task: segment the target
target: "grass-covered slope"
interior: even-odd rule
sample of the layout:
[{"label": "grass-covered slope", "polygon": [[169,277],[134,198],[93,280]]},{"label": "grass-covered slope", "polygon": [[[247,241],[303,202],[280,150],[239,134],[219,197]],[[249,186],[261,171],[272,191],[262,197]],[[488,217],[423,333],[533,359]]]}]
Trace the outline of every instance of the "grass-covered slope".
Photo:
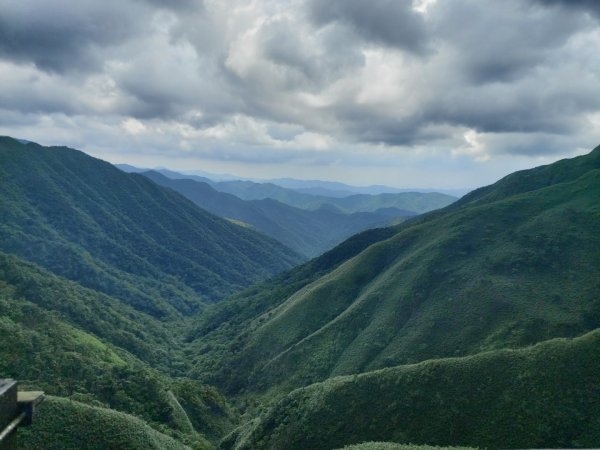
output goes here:
[{"label": "grass-covered slope", "polygon": [[449,447],[429,446],[405,444],[399,444],[387,442],[366,442],[361,444],[349,445],[337,450],[468,450],[471,448],[465,447]]},{"label": "grass-covered slope", "polygon": [[25,450],[68,450],[85,449],[94,450],[117,449],[140,450],[183,450],[191,448],[178,441],[153,429],[141,420],[133,416],[103,408],[90,406],[77,402],[57,397],[49,396],[39,407],[33,425],[29,427],[20,429],[18,433],[17,448]]},{"label": "grass-covered slope", "polygon": [[217,191],[208,184],[190,179],[171,179],[157,172],[150,171],[141,173],[158,184],[175,190],[202,208],[220,217],[237,220],[250,225],[258,231],[281,242],[288,247],[307,257],[314,257],[333,247],[352,235],[369,228],[373,228],[390,224],[393,221],[417,214],[409,211],[392,210],[384,213],[370,212],[361,212],[349,214],[329,209],[305,210],[288,205],[272,199],[254,200],[243,200],[231,194]]},{"label": "grass-covered slope", "polygon": [[595,448],[600,445],[600,329],[574,339],[557,339],[519,350],[499,350],[467,357],[427,361],[414,365],[395,367],[353,376],[340,377],[293,391],[260,418],[226,439],[223,448],[248,449],[334,449],[350,444],[377,440],[404,443],[439,445],[461,445],[486,448]]},{"label": "grass-covered slope", "polygon": [[18,379],[24,388],[40,389],[50,394],[73,398],[136,415],[152,425],[191,442],[199,439],[198,432],[215,441],[232,427],[235,417],[222,396],[214,389],[192,380],[174,379],[167,374],[184,372],[185,362],[177,336],[166,325],[107,296],[82,287],[73,282],[62,279],[15,257],[0,254],[0,376]]},{"label": "grass-covered slope", "polygon": [[[3,312],[0,317],[4,319],[16,313],[19,307],[27,303],[31,309],[35,307],[45,314],[52,314],[60,318],[79,330],[92,334],[116,347],[123,349],[150,364],[169,371],[176,371],[180,354],[172,350],[178,347],[177,336],[169,326],[153,317],[140,312],[114,298],[83,287],[76,283],[59,277],[33,264],[0,252],[0,291],[4,304]],[[19,317],[25,320],[32,320],[25,314]],[[33,321],[33,325],[38,326],[39,322]],[[18,352],[18,346],[13,351]]]},{"label": "grass-covered slope", "polygon": [[289,268],[301,259],[297,254],[276,241],[212,215],[171,190],[158,186],[143,176],[124,173],[109,164],[63,146],[46,148],[33,143],[24,144],[3,136],[0,144],[0,250],[37,263],[57,274],[76,281],[85,286],[125,300],[137,309],[159,316],[190,313],[197,310],[200,302],[218,300],[240,288]]},{"label": "grass-covered slope", "polygon": [[[231,376],[238,368],[228,363],[233,353],[238,352],[248,331],[248,324],[264,321],[264,315],[277,305],[283,302],[296,291],[318,279],[373,244],[389,238],[397,233],[397,226],[368,230],[353,236],[333,249],[295,269],[276,276],[267,281],[249,288],[225,300],[217,306],[204,310],[202,315],[195,320],[187,340],[191,342],[190,350],[191,360],[195,365],[191,375],[204,379],[212,384],[227,386],[229,391],[237,391],[245,384],[245,380],[240,377]],[[235,383],[234,378],[238,382],[235,386],[230,383]]]},{"label": "grass-covered slope", "polygon": [[[555,337],[574,336],[600,327],[600,148],[586,156],[558,163],[560,175],[540,180],[526,171],[485,189],[498,194],[487,200],[467,201],[397,227],[391,237],[378,241],[334,268],[320,272],[316,277],[304,276],[291,290],[285,286],[267,286],[268,293],[248,293],[249,300],[239,299],[240,307],[222,327],[230,333],[229,342],[207,351],[220,355],[220,363],[208,377],[231,392],[260,391],[276,388],[282,392],[333,376],[361,372],[433,358],[471,354],[492,349],[523,346]],[[197,346],[207,349],[208,341],[198,332]],[[557,172],[551,165],[534,171]],[[213,340],[217,330],[204,335]],[[238,323],[234,331],[228,323]]]}]

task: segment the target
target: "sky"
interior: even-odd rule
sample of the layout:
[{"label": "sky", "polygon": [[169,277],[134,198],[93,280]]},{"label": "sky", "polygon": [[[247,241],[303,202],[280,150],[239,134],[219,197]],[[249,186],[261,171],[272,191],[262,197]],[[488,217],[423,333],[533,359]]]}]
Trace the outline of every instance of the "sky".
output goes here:
[{"label": "sky", "polygon": [[510,172],[589,152],[600,143],[600,2],[593,0],[43,0],[0,0],[0,133],[49,145],[68,145],[111,162],[188,171],[199,170],[256,178],[289,177],[340,181],[356,185],[383,184],[398,187],[435,188],[470,188],[492,183]]}]

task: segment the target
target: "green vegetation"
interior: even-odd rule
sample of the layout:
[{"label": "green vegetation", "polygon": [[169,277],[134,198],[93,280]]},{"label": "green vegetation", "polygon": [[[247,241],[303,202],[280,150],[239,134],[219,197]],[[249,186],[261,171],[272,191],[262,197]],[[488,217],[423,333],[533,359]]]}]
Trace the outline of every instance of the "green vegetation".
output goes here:
[{"label": "green vegetation", "polygon": [[[94,450],[117,449],[144,450],[183,450],[191,448],[153,429],[138,418],[112,410],[87,405],[77,402],[57,397],[49,397],[40,406],[33,425],[19,431],[18,448],[30,450],[39,449],[49,450],[86,449]],[[204,448],[208,449],[212,448],[207,442]],[[198,445],[197,449],[203,448]]]},{"label": "green vegetation", "polygon": [[448,447],[428,446],[410,445],[400,444],[385,442],[369,442],[365,443],[346,446],[342,449],[337,450],[468,450],[471,448],[465,447]]},{"label": "green vegetation", "polygon": [[168,331],[168,326],[113,299],[60,278],[15,257],[0,254],[0,374],[20,380],[23,387],[37,390],[133,414],[145,420],[155,428],[191,443],[204,439],[199,433],[215,441],[233,426],[236,416],[225,400],[215,389],[184,378],[175,379],[167,375],[185,372],[185,359],[179,350],[178,336]]},{"label": "green vegetation", "polygon": [[[560,177],[552,166],[535,170],[537,174],[549,172],[556,184],[549,183],[547,177],[530,175],[527,171],[483,192],[508,192],[507,196],[496,194],[486,200],[476,200],[477,196],[394,228],[392,235],[356,252],[348,251],[348,258],[337,265],[318,270],[320,258],[286,275],[280,284],[267,284],[235,299],[238,305],[220,304],[208,317],[226,317],[227,321],[202,322],[193,337],[200,354],[194,374],[230,393],[280,393],[334,376],[367,371],[434,358],[465,355],[507,347],[520,347],[556,337],[573,337],[600,326],[600,147],[589,155],[559,163]],[[341,245],[340,252],[351,246],[351,242]],[[508,190],[506,182],[520,187]]]},{"label": "green vegetation", "polygon": [[286,272],[300,258],[282,245],[251,230],[211,215],[171,190],[160,187],[141,175],[128,175],[72,149],[40,147],[0,137],[0,375],[19,379],[23,387],[44,390],[52,396],[43,406],[35,426],[22,432],[21,448],[152,448],[297,449],[421,449],[420,445],[458,445],[497,448],[600,446],[600,161],[600,147],[588,155],[512,175],[491,186],[474,191],[456,203],[388,228],[373,229],[357,234],[321,256]]},{"label": "green vegetation", "polygon": [[188,179],[170,179],[159,173],[150,171],[141,173],[156,183],[174,190],[204,209],[223,218],[235,219],[236,223],[249,224],[258,231],[279,241],[290,248],[307,257],[314,257],[333,247],[352,235],[369,228],[373,228],[389,225],[392,221],[401,222],[404,218],[416,215],[416,213],[395,208],[384,211],[347,213],[332,209],[321,208],[316,210],[305,210],[288,205],[272,199],[252,200],[242,200],[234,195],[218,191],[206,183]]},{"label": "green vegetation", "polygon": [[140,175],[126,174],[109,164],[65,147],[45,148],[33,143],[25,144],[4,136],[0,141],[0,250],[34,262],[61,276],[76,281],[82,285],[126,301],[136,309],[161,317],[170,317],[197,312],[203,301],[216,301],[241,288],[286,269],[301,260],[297,254],[275,241],[207,213],[171,190],[162,188]]},{"label": "green vegetation", "polygon": [[600,329],[573,340],[557,339],[519,350],[499,350],[468,357],[427,361],[415,365],[395,367],[353,376],[340,377],[293,391],[251,425],[226,439],[224,448],[245,449],[285,448],[289,450],[310,448],[329,449],[374,439],[403,443],[425,443],[437,445],[460,445],[490,448],[554,448],[595,447],[600,441]]}]

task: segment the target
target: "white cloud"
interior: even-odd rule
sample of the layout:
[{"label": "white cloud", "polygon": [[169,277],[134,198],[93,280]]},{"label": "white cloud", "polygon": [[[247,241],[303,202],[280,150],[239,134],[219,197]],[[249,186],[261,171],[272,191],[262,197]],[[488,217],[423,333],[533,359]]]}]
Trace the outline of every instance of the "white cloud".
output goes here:
[{"label": "white cloud", "polygon": [[138,135],[147,131],[146,127],[143,123],[138,120],[134,118],[127,118],[121,122],[121,127],[129,134],[134,135]]}]

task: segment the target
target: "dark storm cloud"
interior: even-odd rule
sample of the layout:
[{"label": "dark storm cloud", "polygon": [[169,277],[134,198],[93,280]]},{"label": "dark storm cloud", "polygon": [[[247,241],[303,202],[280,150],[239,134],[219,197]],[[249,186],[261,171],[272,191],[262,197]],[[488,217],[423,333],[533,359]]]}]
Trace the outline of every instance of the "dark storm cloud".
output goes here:
[{"label": "dark storm cloud", "polygon": [[578,9],[583,10],[595,15],[600,18],[600,3],[596,0],[533,0],[536,2],[544,5],[553,6],[560,6],[566,9]]},{"label": "dark storm cloud", "polygon": [[292,32],[290,23],[286,20],[279,20],[271,23],[263,28],[260,35],[260,46],[265,59],[278,66],[278,70],[287,71],[288,81],[290,88],[300,87],[309,91],[317,91],[338,78],[342,75],[359,68],[364,64],[364,57],[357,47],[348,44],[354,37],[345,30],[332,28],[324,30],[312,41],[307,41],[304,35]]},{"label": "dark storm cloud", "polygon": [[142,23],[136,22],[145,18],[139,4],[128,2],[82,0],[75,2],[66,0],[38,1],[2,0],[0,10],[0,57],[19,62],[32,62],[42,70],[59,72],[72,71],[92,71],[98,69],[101,61],[97,53],[99,48],[117,43],[131,36]]},{"label": "dark storm cloud", "polygon": [[457,2],[440,2],[432,12],[431,22],[438,40],[454,48],[459,56],[455,69],[462,69],[471,82],[477,83],[496,82],[510,82],[522,77],[539,65],[550,61],[555,50],[563,45],[576,32],[589,25],[585,18],[570,11],[562,11],[536,7],[534,4],[519,0],[506,0],[502,2],[484,2],[476,0],[465,0]]},{"label": "dark storm cloud", "polygon": [[410,0],[376,0],[367,2],[360,0],[331,0],[327,1],[311,0],[310,7],[310,16],[315,24],[321,26],[336,22],[343,24],[352,28],[362,37],[375,43],[399,48],[417,54],[422,54],[427,51],[428,36],[422,15],[415,11]]},{"label": "dark storm cloud", "polygon": [[154,6],[158,8],[169,9],[174,11],[178,11],[187,12],[191,10],[196,11],[200,10],[204,11],[204,4],[203,0],[141,0],[137,0]]}]

